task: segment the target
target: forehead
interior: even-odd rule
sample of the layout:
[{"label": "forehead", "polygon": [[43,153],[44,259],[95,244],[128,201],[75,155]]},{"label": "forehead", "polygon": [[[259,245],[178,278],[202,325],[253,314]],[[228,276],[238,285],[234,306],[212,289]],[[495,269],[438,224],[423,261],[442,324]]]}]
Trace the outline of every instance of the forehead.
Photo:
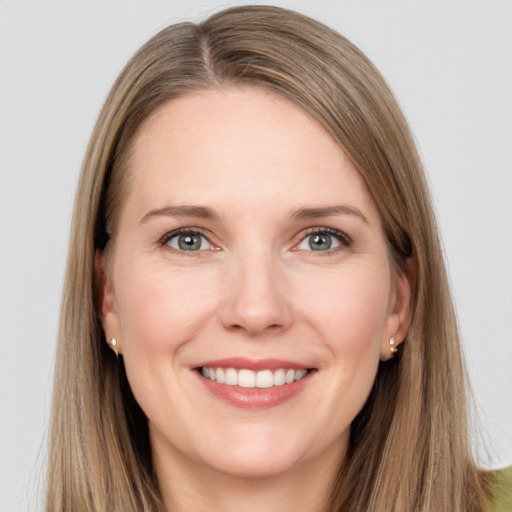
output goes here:
[{"label": "forehead", "polygon": [[317,121],[296,104],[274,93],[255,87],[245,87],[194,92],[172,100],[162,106],[143,123],[134,141],[130,169],[132,174],[131,193],[141,200],[157,203],[192,204],[208,204],[214,201],[224,201],[227,205],[237,200],[248,207],[260,205],[271,199],[291,208],[304,206],[304,202],[328,205],[350,200],[364,203],[373,216],[377,213],[363,180],[342,149]]}]

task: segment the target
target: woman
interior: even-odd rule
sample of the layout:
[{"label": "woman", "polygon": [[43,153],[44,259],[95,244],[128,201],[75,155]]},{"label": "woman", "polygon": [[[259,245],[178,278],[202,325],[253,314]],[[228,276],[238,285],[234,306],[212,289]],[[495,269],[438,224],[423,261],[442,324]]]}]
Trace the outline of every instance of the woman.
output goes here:
[{"label": "woman", "polygon": [[433,213],[422,169],[408,127],[383,79],[364,55],[340,35],[302,15],[272,7],[240,7],[221,12],[200,25],[182,24],[169,27],[153,38],[130,61],[115,84],[100,115],[85,160],[77,196],[64,297],[56,373],[47,504],[47,510],[262,510],[308,510],[485,511],[496,486],[473,463],[468,445],[464,374],[454,316]]}]

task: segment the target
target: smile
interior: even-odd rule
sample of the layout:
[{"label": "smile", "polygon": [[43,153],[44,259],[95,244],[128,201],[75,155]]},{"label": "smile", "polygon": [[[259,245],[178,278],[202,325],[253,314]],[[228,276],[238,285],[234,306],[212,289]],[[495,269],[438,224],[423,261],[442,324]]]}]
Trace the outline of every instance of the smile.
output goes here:
[{"label": "smile", "polygon": [[236,407],[254,409],[264,409],[282,404],[303,392],[315,378],[319,370],[299,362],[280,359],[254,359],[239,357],[235,357],[212,361],[204,361],[191,368],[202,384],[213,396]]},{"label": "smile", "polygon": [[302,380],[307,374],[309,370],[303,369],[289,369],[281,368],[273,370],[267,369],[256,371],[248,369],[243,369],[212,367],[205,366],[200,368],[201,375],[209,380],[230,386],[236,386],[244,388],[271,388],[275,386],[281,386]]}]

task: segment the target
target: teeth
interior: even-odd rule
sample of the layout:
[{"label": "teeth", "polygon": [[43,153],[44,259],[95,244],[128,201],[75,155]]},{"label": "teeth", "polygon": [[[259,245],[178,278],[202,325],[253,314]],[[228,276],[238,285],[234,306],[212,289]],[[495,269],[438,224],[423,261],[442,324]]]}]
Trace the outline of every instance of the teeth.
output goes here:
[{"label": "teeth", "polygon": [[238,385],[241,387],[247,388],[251,388],[255,387],[256,379],[256,373],[250,370],[244,369],[243,369],[238,372]]},{"label": "teeth", "polygon": [[230,368],[225,371],[225,384],[233,386],[237,386],[238,384],[238,372],[232,368]]},{"label": "teeth", "polygon": [[255,383],[256,387],[261,388],[268,388],[273,387],[274,383],[274,380],[272,371],[268,370],[262,370],[264,371],[259,371],[256,375],[256,381]]},{"label": "teeth", "polygon": [[224,370],[221,368],[217,368],[215,373],[217,382],[222,383],[226,382],[225,381],[225,377]]},{"label": "teeth", "polygon": [[295,370],[291,369],[263,370],[257,372],[246,369],[237,370],[233,368],[219,368],[201,367],[201,374],[206,378],[221,383],[232,386],[238,386],[246,388],[268,388],[289,384],[302,379],[307,375],[308,371],[304,369]]},{"label": "teeth", "polygon": [[273,384],[277,386],[285,384],[286,381],[285,376],[285,370],[283,369],[279,369],[274,372],[274,377],[273,375],[274,380]]},{"label": "teeth", "polygon": [[305,377],[307,373],[307,370],[303,369],[302,369],[295,371],[294,381],[298,381]]}]

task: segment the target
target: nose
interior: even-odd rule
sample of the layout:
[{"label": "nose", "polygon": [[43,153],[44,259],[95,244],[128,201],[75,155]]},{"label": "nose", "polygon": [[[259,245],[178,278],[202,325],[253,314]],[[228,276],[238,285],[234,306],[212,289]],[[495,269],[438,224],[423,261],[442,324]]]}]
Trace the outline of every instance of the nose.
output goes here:
[{"label": "nose", "polygon": [[226,329],[243,333],[248,336],[255,337],[276,334],[285,330],[289,327],[292,321],[292,308],[286,290],[286,280],[279,262],[273,261],[271,257],[256,256],[252,255],[236,262],[230,279],[226,283],[226,298],[221,313],[221,322]]}]

